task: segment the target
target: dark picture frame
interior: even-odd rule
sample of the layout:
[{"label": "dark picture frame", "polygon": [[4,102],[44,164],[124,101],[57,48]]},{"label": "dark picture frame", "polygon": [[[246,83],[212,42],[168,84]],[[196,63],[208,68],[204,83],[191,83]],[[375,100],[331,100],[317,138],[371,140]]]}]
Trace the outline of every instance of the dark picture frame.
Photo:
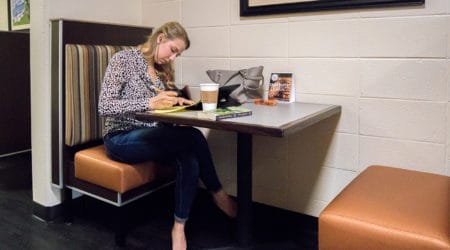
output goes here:
[{"label": "dark picture frame", "polygon": [[252,0],[240,0],[240,16],[253,16],[262,15],[283,14],[299,12],[325,11],[328,10],[338,10],[360,8],[390,7],[398,6],[419,5],[423,5],[426,0],[309,0],[311,1],[305,0],[296,2],[288,1],[278,0],[276,4],[260,5],[250,5]]}]

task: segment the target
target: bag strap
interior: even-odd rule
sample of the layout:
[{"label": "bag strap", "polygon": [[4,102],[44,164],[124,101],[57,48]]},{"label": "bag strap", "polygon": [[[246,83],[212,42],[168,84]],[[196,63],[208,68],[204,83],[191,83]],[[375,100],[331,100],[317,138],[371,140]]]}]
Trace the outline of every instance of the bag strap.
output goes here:
[{"label": "bag strap", "polygon": [[[259,76],[247,76],[249,75],[245,74],[245,70],[240,70],[239,72],[244,79],[244,80],[243,84],[242,84],[245,89],[253,90],[257,90],[263,85],[264,81],[264,76],[262,74]],[[259,81],[259,83],[257,87],[253,87],[247,86],[245,79],[246,80]]]},{"label": "bag strap", "polygon": [[244,80],[243,87],[250,90],[256,90],[261,89],[259,88],[263,85],[264,81],[264,77],[262,76],[258,78],[255,80],[259,80],[259,83],[257,87],[253,87],[247,86],[247,83],[246,85]]},{"label": "bag strap", "polygon": [[236,76],[240,74],[242,75],[240,71],[236,71],[235,73],[228,78],[226,82],[223,83],[221,87],[222,87],[228,84],[230,81],[232,79]]}]

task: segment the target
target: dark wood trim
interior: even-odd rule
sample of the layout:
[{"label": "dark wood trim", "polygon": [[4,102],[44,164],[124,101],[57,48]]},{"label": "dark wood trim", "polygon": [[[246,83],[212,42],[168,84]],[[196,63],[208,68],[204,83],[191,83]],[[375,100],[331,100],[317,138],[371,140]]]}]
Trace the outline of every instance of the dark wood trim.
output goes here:
[{"label": "dark wood trim", "polygon": [[65,20],[62,22],[63,30],[63,40],[62,38],[63,45],[70,43],[75,44],[85,44],[96,45],[100,44],[115,45],[132,45],[132,46],[140,44],[146,41],[147,36],[151,33],[152,29],[149,27],[144,27],[113,24],[98,23],[92,22],[85,22]]},{"label": "dark wood trim", "polygon": [[379,8],[386,7],[423,5],[426,0],[338,0],[316,1],[311,1],[294,3],[278,4],[259,6],[249,6],[249,0],[240,0],[240,16],[247,16],[268,15],[277,14],[282,14],[300,12],[325,11],[361,8]]}]

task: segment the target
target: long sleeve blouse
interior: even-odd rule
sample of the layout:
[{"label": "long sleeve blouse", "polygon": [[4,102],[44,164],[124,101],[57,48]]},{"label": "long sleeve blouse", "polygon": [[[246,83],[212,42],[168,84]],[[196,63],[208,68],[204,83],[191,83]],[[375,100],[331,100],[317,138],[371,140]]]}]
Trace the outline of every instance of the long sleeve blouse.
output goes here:
[{"label": "long sleeve blouse", "polygon": [[123,50],[118,52],[111,58],[106,70],[102,84],[99,98],[98,111],[101,116],[105,117],[105,128],[103,134],[105,135],[109,133],[120,131],[128,131],[145,127],[153,127],[158,126],[158,122],[146,122],[135,119],[135,113],[149,110],[149,99],[157,95],[156,91],[151,87],[152,85],[160,89],[164,89],[164,84],[160,81],[152,82],[148,72],[148,64],[141,51],[136,48],[129,50]]}]

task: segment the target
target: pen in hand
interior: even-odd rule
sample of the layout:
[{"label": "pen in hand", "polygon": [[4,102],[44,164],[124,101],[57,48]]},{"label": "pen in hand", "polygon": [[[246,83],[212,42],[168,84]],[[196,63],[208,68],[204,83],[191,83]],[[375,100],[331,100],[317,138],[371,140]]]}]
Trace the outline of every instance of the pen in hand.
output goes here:
[{"label": "pen in hand", "polygon": [[[160,93],[166,90],[163,90],[157,87],[152,85],[151,87],[150,85],[150,88],[159,94]],[[178,90],[174,89],[169,89],[166,91],[171,91],[176,93],[176,95],[174,96],[178,97],[176,96],[181,96]]]},{"label": "pen in hand", "polygon": [[161,90],[161,89],[157,87],[152,85],[153,86],[150,86],[151,89],[158,93],[162,92],[164,90]]}]

